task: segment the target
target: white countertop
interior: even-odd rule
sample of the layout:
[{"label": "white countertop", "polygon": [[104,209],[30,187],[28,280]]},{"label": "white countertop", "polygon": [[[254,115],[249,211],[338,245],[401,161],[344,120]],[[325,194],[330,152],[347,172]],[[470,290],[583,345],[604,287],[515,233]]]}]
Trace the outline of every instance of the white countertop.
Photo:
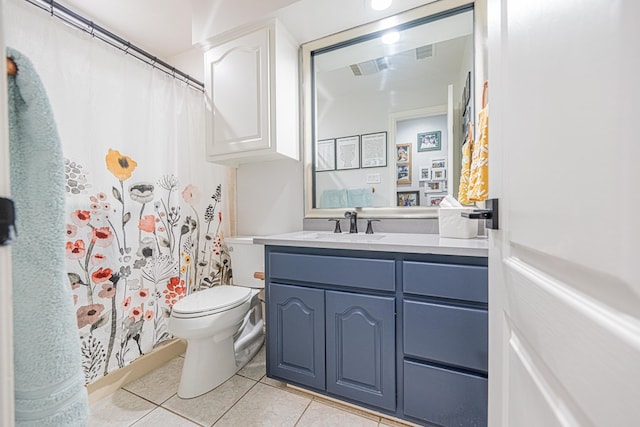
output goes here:
[{"label": "white countertop", "polygon": [[322,231],[301,231],[290,233],[258,237],[253,238],[255,243],[267,245],[287,246],[317,248],[340,249],[429,254],[488,257],[488,239],[484,237],[469,239],[441,238],[436,234],[381,233],[369,235],[363,233],[353,234],[344,233],[338,234]]}]

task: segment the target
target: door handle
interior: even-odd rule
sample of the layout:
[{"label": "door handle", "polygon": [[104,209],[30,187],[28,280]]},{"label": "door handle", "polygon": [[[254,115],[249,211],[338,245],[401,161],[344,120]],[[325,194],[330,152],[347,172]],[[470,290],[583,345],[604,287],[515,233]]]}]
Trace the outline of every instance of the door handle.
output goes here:
[{"label": "door handle", "polygon": [[15,210],[13,201],[9,199],[0,197],[0,246],[8,245],[14,242],[16,237],[15,222]]},{"label": "door handle", "polygon": [[498,212],[498,199],[488,199],[485,203],[487,208],[474,210],[470,212],[462,212],[460,216],[471,219],[485,219],[485,227],[489,229],[499,229]]}]

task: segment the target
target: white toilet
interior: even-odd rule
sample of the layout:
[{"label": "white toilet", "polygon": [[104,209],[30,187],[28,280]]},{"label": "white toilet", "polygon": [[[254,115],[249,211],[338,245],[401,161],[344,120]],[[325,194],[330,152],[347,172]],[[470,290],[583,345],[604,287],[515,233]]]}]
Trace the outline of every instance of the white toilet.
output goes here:
[{"label": "white toilet", "polygon": [[264,272],[264,245],[253,244],[253,237],[229,237],[224,240],[230,250],[233,286],[222,285],[193,293],[174,304],[168,326],[170,334],[188,341],[178,393],[180,398],[192,398],[208,392],[230,378],[256,354],[264,342],[262,308],[258,294],[264,287],[264,281],[253,277],[254,272]]}]

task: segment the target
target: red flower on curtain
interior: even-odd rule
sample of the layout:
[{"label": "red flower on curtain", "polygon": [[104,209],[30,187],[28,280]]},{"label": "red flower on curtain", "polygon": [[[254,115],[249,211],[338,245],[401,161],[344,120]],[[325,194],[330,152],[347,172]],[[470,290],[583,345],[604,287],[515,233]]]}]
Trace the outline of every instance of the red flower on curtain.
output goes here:
[{"label": "red flower on curtain", "polygon": [[65,246],[65,250],[67,258],[72,259],[80,259],[84,257],[86,252],[85,245],[83,240],[77,240],[74,242],[67,242]]},{"label": "red flower on curtain", "polygon": [[92,242],[94,242],[96,246],[103,247],[107,247],[111,245],[114,235],[111,231],[109,227],[98,227],[92,229],[90,238]]},{"label": "red flower on curtain", "polygon": [[78,226],[83,227],[87,225],[90,222],[91,218],[90,211],[84,210],[77,210],[71,213],[71,218],[72,222]]},{"label": "red flower on curtain", "polygon": [[96,284],[99,283],[103,282],[110,279],[112,277],[113,273],[111,269],[109,268],[99,268],[99,269],[92,273],[91,277]]}]

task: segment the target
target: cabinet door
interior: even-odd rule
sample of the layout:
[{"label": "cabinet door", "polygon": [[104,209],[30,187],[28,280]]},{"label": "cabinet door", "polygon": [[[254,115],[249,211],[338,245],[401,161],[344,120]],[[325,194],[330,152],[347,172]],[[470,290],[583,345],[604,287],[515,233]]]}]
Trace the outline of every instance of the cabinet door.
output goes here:
[{"label": "cabinet door", "polygon": [[329,291],[326,291],[326,321],[327,391],[337,395],[389,410],[395,410],[396,404],[395,371],[395,313],[394,298]]},{"label": "cabinet door", "polygon": [[325,386],[325,341],[324,294],[323,290],[276,284],[269,284],[268,304],[269,316],[267,331],[267,346],[269,354],[267,369],[268,375],[311,387],[324,390]]},{"label": "cabinet door", "polygon": [[269,98],[269,28],[264,28],[215,47],[208,51],[205,56],[205,82],[210,103],[207,120],[207,155],[211,156],[243,152],[270,147]]}]

